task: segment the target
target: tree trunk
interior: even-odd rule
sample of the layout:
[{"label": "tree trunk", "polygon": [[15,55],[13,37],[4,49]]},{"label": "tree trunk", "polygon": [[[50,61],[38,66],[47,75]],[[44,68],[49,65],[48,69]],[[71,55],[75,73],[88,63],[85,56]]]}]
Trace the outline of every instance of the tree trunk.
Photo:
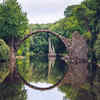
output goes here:
[{"label": "tree trunk", "polygon": [[14,70],[16,67],[16,59],[15,52],[16,54],[14,47],[13,43],[14,45],[14,40],[12,39],[10,47],[9,60],[10,58],[9,65],[9,70],[12,75],[13,75]]}]

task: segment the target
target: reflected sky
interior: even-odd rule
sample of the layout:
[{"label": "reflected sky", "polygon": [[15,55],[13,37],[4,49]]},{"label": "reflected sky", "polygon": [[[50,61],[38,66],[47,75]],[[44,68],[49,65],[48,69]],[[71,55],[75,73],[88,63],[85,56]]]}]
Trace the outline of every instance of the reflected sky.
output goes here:
[{"label": "reflected sky", "polygon": [[[34,100],[32,99],[37,100],[63,100],[63,97],[66,95],[62,93],[57,89],[59,88],[55,88],[47,91],[40,91],[34,90],[26,86],[25,87],[26,91],[27,89],[27,100]],[[42,83],[37,83],[33,85],[35,85],[41,87],[47,87],[51,85],[52,84]]]}]

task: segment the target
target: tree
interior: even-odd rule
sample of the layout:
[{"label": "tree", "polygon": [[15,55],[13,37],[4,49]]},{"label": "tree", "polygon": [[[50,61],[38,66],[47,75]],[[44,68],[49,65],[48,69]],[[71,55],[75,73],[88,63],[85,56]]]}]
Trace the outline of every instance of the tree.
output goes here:
[{"label": "tree", "polygon": [[19,41],[20,39],[24,37],[24,33],[25,35],[28,28],[28,21],[26,16],[26,12],[25,14],[21,9],[21,7],[18,3],[17,0],[7,0],[2,4],[1,2],[0,7],[0,38],[4,40],[4,42],[5,40],[10,49],[9,52],[9,66],[8,66],[10,73],[12,73],[13,76],[13,72],[16,67],[16,56],[17,52],[16,49],[16,45]]},{"label": "tree", "polygon": [[70,5],[72,6],[68,6],[65,10],[64,13],[65,17],[69,17],[74,15],[73,14],[74,9],[79,5]]},{"label": "tree", "polygon": [[17,42],[19,39],[23,37],[25,32],[27,28],[28,21],[26,16],[26,12],[25,14],[21,9],[21,7],[18,3],[17,0],[6,0],[4,4],[0,4],[0,38],[5,39],[3,40],[7,41],[7,44],[10,44],[12,40],[12,39]]},{"label": "tree", "polygon": [[18,81],[20,80],[17,79],[17,82],[15,81],[10,80],[8,76],[4,82],[0,84],[0,100],[27,100],[27,96],[26,91],[22,83]]},{"label": "tree", "polygon": [[1,39],[0,40],[0,59],[2,62],[6,60],[8,60],[9,52],[9,48],[7,44]]},{"label": "tree", "polygon": [[100,34],[99,33],[96,41],[96,42],[94,46],[96,53],[96,57],[99,64],[100,64]]}]

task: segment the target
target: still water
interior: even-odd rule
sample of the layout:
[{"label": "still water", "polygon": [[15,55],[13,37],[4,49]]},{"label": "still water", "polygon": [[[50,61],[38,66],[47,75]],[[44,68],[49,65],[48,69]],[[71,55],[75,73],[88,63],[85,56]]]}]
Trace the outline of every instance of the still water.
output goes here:
[{"label": "still water", "polygon": [[[84,67],[83,66],[85,65],[78,65],[76,66],[74,65],[75,68],[72,67],[72,69],[68,67],[67,63],[59,57],[38,56],[37,56],[34,56],[27,59],[21,59],[17,60],[17,71],[20,73],[18,74],[16,71],[12,76],[7,69],[7,63],[0,63],[0,100],[100,100],[100,70],[99,66],[94,72],[91,68],[91,66],[90,65],[87,69],[81,68],[80,70],[80,66]],[[33,85],[36,87],[38,87],[38,91],[37,88],[33,89]],[[46,88],[47,90],[44,91],[43,89],[39,89],[41,88]],[[56,85],[52,88],[49,88],[48,90],[48,87],[53,87],[51,86]],[[19,74],[20,74],[21,77],[19,77]],[[23,78],[24,81],[22,81]],[[55,84],[58,83],[60,84]]]},{"label": "still water", "polygon": [[[67,65],[64,61],[60,59],[55,57],[41,56],[36,57],[36,56],[32,58],[31,59],[31,66],[33,71],[33,75],[34,73],[38,73],[35,77],[36,79],[36,83],[34,82],[31,82],[32,85],[37,86],[42,88],[49,87],[53,85],[53,83],[55,83],[61,79],[64,74],[64,72],[66,69],[65,65],[66,66]],[[25,89],[27,90],[27,100],[34,100],[32,99],[39,100],[63,100],[64,97],[65,99],[65,93],[64,93],[59,90],[60,89],[56,87],[52,89],[44,91],[35,90],[25,85]],[[33,80],[34,81],[35,81],[35,79]],[[35,67],[34,66],[35,63]],[[36,69],[34,68],[36,67]]]},{"label": "still water", "polygon": [[[32,99],[39,100],[63,100],[63,99],[65,95],[65,94],[60,91],[59,90],[58,88],[50,89],[52,90],[42,91],[43,92],[36,90],[34,90],[30,88],[27,86],[25,86],[25,88],[27,91],[27,100],[34,100]],[[33,85],[35,85],[41,87],[47,87],[51,84],[43,83],[37,83]]]}]

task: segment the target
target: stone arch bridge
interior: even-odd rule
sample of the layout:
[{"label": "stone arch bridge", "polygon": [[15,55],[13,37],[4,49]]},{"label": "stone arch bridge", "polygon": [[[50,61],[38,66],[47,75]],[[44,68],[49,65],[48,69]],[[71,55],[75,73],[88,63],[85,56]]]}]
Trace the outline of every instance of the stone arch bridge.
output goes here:
[{"label": "stone arch bridge", "polygon": [[[12,40],[12,44],[10,48],[10,60],[9,65],[10,75],[12,76],[16,73],[17,75],[22,81],[23,82],[30,87],[34,89],[41,90],[46,90],[51,89],[62,84],[70,84],[74,86],[74,85],[78,84],[79,87],[79,85],[84,83],[87,77],[88,71],[87,73],[88,59],[87,55],[88,51],[88,50],[87,46],[86,41],[82,36],[80,36],[79,32],[74,32],[72,35],[72,40],[67,39],[67,38],[62,36],[55,32],[53,32],[49,30],[38,30],[36,31],[35,31],[27,35],[21,40],[18,41],[20,42],[15,43],[14,44]],[[45,88],[37,87],[32,85],[25,80],[16,69],[16,52],[20,46],[25,40],[34,35],[38,33],[40,33],[41,32],[46,32],[54,35],[58,38],[62,40],[61,41],[65,44],[66,50],[68,50],[68,55],[64,57],[64,60],[68,62],[69,62],[69,71],[66,73],[65,73],[64,77],[55,84],[52,86]],[[77,82],[77,78],[79,79]]]}]

